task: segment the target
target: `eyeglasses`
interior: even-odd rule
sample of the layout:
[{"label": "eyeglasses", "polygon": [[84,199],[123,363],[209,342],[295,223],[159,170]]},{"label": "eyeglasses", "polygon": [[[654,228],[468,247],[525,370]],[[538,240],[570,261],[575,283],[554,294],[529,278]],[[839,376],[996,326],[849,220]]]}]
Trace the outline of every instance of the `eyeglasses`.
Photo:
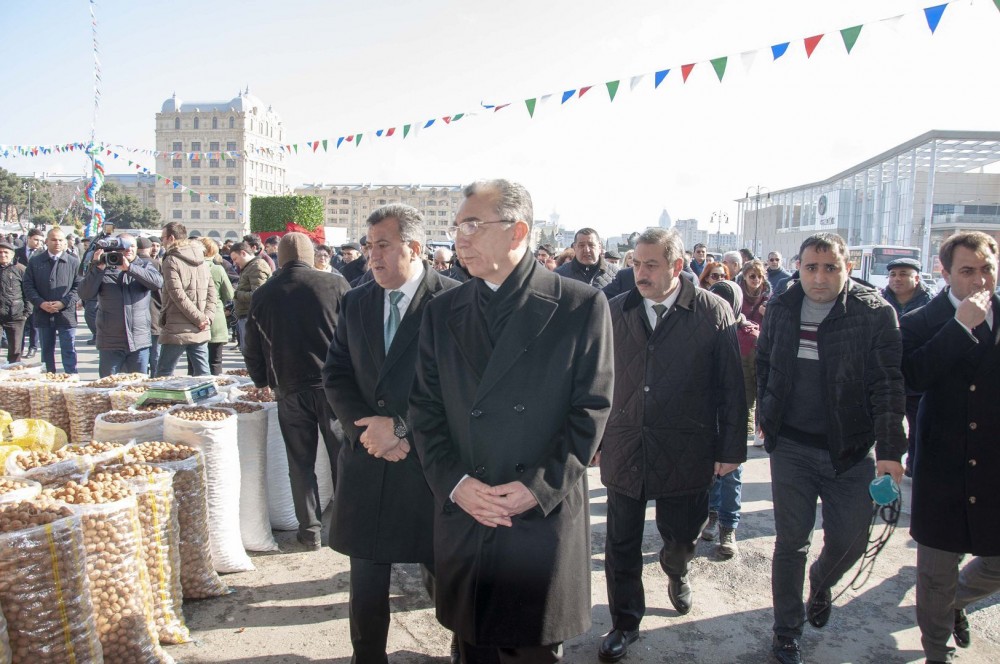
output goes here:
[{"label": "eyeglasses", "polygon": [[460,234],[467,236],[475,235],[480,226],[491,224],[514,223],[515,220],[503,219],[495,221],[465,221],[455,226],[451,226],[446,229],[446,233],[450,239],[454,239]]},{"label": "eyeglasses", "polygon": [[769,257],[768,262],[780,262],[781,259],[777,258],[770,258]]},{"label": "eyeglasses", "polygon": [[725,279],[725,275],[721,273],[712,273],[709,275],[709,279],[714,281],[719,280]]},{"label": "eyeglasses", "polygon": [[751,280],[759,280],[763,278],[759,275],[760,274],[755,273],[747,273],[745,276],[746,279]]}]

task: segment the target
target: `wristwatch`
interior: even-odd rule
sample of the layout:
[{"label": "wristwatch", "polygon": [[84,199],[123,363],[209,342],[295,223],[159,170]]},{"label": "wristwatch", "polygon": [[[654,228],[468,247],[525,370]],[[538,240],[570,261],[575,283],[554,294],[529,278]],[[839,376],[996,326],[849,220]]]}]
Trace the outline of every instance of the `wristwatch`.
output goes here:
[{"label": "wristwatch", "polygon": [[393,419],[394,424],[393,429],[394,435],[399,439],[406,438],[409,433],[409,431],[404,420],[398,416],[394,416]]}]

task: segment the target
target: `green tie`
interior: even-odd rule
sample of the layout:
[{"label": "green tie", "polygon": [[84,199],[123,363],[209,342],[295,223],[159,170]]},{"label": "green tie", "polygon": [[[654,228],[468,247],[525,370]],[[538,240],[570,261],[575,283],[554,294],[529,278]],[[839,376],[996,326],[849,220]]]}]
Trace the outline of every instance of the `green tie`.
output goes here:
[{"label": "green tie", "polygon": [[661,322],[668,308],[663,304],[655,304],[651,306],[653,310],[656,315],[656,321],[653,327],[654,331]]},{"label": "green tie", "polygon": [[398,304],[404,295],[401,291],[391,291],[389,294],[390,305],[389,316],[385,328],[385,350],[387,353],[401,320]]}]

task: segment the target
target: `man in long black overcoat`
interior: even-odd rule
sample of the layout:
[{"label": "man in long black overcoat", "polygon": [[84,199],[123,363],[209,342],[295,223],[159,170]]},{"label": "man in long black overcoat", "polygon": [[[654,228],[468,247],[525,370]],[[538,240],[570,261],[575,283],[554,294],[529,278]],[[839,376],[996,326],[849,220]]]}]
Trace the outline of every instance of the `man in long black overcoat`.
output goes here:
[{"label": "man in long black overcoat", "polygon": [[417,373],[409,410],[418,453],[435,498],[434,537],[437,618],[458,635],[464,662],[553,662],[561,659],[561,642],[588,629],[591,613],[589,520],[586,469],[597,448],[609,413],[613,382],[611,324],[606,298],[592,287],[559,277],[540,267],[527,250],[533,212],[530,197],[524,187],[501,179],[468,185],[453,229],[457,252],[473,279],[430,302],[421,327]]}]

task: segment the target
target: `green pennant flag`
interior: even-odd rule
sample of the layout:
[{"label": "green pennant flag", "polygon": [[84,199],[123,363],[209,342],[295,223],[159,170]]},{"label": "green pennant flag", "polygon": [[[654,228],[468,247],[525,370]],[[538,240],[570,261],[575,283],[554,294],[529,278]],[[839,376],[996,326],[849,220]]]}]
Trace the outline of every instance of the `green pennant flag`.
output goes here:
[{"label": "green pennant flag", "polygon": [[[840,31],[843,39],[846,50],[850,54],[860,34],[863,25],[859,25],[843,29]],[[1000,0],[995,1],[1000,2]]]},{"label": "green pennant flag", "polygon": [[533,118],[533,114],[535,109],[536,100],[537,99],[534,98],[525,100],[526,105],[529,113],[529,116]]},{"label": "green pennant flag", "polygon": [[[452,117],[452,121],[454,122],[460,120],[463,116],[464,118],[464,113],[458,113]],[[1000,0],[996,1],[1000,2]]]},{"label": "green pennant flag", "polygon": [[620,82],[619,80],[605,82],[609,93],[610,101],[613,102],[618,90]]},{"label": "green pennant flag", "polygon": [[328,143],[328,139],[323,139],[322,142],[322,146],[324,150],[324,152],[327,152]]},{"label": "green pennant flag", "polygon": [[721,83],[724,76],[727,64],[728,56],[717,58],[711,60],[711,63]]},{"label": "green pennant flag", "polygon": [[363,134],[361,133],[360,133],[356,135],[355,140],[355,146],[359,146],[361,142]]},{"label": "green pennant flag", "polygon": [[410,130],[411,126],[410,124],[405,124],[403,128],[403,135],[404,139],[406,138]]},{"label": "green pennant flag", "polygon": [[293,148],[296,154],[297,154],[298,150],[298,146],[297,144],[293,144]]},{"label": "green pennant flag", "polygon": [[1000,0],[994,0],[996,6],[998,10],[999,12],[1000,10]]}]

